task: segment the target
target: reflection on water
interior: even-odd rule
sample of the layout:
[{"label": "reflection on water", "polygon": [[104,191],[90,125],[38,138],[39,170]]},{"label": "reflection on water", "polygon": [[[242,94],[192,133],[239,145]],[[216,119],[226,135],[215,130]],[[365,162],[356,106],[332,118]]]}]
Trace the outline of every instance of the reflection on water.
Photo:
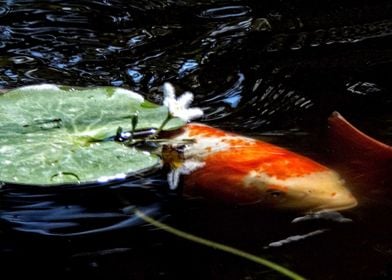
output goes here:
[{"label": "reflection on water", "polygon": [[[160,87],[164,81],[170,81],[182,91],[189,90],[196,94],[195,106],[203,107],[206,112],[204,122],[265,139],[292,149],[334,166],[339,166],[328,153],[324,136],[327,116],[336,109],[366,132],[392,145],[392,112],[391,45],[392,5],[389,1],[339,3],[327,0],[314,5],[311,1],[292,1],[285,3],[273,1],[208,0],[196,1],[118,1],[42,1],[16,0],[0,2],[0,86],[4,89],[41,82],[80,86],[103,85],[121,86],[144,92],[149,100],[161,102]],[[382,178],[370,186],[360,186],[360,180],[353,181],[352,188],[371,189],[368,193],[361,191],[360,206],[343,214],[342,219],[305,219],[292,223],[300,214],[211,205],[204,201],[183,199],[167,192],[163,174],[150,174],[121,185],[102,188],[51,191],[5,187],[1,194],[0,260],[13,274],[41,275],[85,275],[90,277],[116,274],[133,279],[278,279],[275,273],[245,261],[189,243],[155,230],[125,210],[135,206],[184,230],[264,256],[313,279],[345,279],[349,278],[388,279],[392,276],[392,255],[391,228],[385,219],[392,211],[392,199],[386,190],[392,183]]]}]

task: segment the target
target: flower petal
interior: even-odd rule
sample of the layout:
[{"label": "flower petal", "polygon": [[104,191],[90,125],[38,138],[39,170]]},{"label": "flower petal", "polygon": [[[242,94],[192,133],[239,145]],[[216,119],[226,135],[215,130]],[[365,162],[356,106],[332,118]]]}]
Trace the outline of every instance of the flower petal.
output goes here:
[{"label": "flower petal", "polygon": [[184,113],[186,113],[186,117],[184,116],[186,118],[181,118],[187,121],[195,119],[203,116],[204,115],[203,111],[199,108],[190,108],[186,110],[187,111],[182,114],[185,115]]},{"label": "flower petal", "polygon": [[178,186],[180,174],[181,174],[181,170],[179,169],[173,169],[167,174],[167,178],[169,186],[169,187],[171,190],[175,190]]},{"label": "flower petal", "polygon": [[179,97],[178,97],[177,101],[181,107],[182,106],[184,108],[188,108],[191,103],[192,103],[194,95],[190,92],[185,92]]},{"label": "flower petal", "polygon": [[171,83],[165,82],[163,86],[163,92],[164,96],[163,105],[169,107],[170,107],[169,105],[171,101],[176,101],[175,98],[175,90]]},{"label": "flower petal", "polygon": [[167,179],[168,181],[169,187],[171,190],[175,190],[178,186],[181,174],[182,175],[188,175],[194,171],[204,166],[205,164],[204,162],[193,160],[187,160],[183,162],[183,163],[179,168],[175,168],[170,171],[167,175]]},{"label": "flower petal", "polygon": [[180,168],[180,174],[188,175],[194,171],[205,166],[205,162],[198,161],[194,160],[186,160]]},{"label": "flower petal", "polygon": [[193,119],[203,116],[203,111],[199,108],[188,108],[193,100],[193,94],[189,92],[186,92],[177,99],[176,100],[175,93],[175,89],[170,83],[166,82],[163,86],[163,90],[164,96],[163,105],[168,107],[171,116],[180,118],[186,122]]}]

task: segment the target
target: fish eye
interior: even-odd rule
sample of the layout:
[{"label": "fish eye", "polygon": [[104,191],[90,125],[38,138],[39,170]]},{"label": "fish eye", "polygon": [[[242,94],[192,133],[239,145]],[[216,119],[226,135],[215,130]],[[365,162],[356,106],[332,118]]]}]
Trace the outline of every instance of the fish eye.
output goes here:
[{"label": "fish eye", "polygon": [[277,199],[282,198],[285,196],[285,193],[281,191],[274,189],[269,189],[271,190],[267,190],[266,192],[269,197],[273,199]]}]

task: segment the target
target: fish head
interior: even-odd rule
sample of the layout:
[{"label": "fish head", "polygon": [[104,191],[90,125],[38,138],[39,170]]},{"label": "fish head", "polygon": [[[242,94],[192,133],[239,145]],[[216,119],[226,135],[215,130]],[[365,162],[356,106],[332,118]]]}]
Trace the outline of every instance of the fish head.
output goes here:
[{"label": "fish head", "polygon": [[260,197],[259,201],[263,206],[267,206],[275,208],[296,210],[308,212],[316,212],[321,210],[332,211],[342,210],[351,208],[357,206],[357,201],[338,174],[330,169],[324,171],[311,173],[302,176],[279,179],[273,176],[269,176],[263,173],[255,172],[251,172],[245,179],[244,185],[245,187],[244,191],[248,188],[252,188],[258,191]]}]

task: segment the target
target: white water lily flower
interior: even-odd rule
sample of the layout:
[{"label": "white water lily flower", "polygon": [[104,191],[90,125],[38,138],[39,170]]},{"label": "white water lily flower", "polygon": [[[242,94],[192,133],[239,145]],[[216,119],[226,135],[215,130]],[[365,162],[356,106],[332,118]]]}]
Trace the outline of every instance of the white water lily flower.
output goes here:
[{"label": "white water lily flower", "polygon": [[170,112],[171,116],[180,118],[186,122],[203,116],[203,111],[199,108],[188,108],[193,100],[193,94],[189,92],[186,92],[176,99],[174,87],[169,83],[165,82],[163,86],[163,90],[164,96],[163,105],[168,107]]},{"label": "white water lily flower", "polygon": [[183,162],[183,164],[178,168],[176,168],[170,171],[167,176],[168,183],[171,190],[175,190],[178,186],[179,182],[179,179],[181,175],[188,175],[194,171],[204,166],[206,164],[203,162],[192,160],[187,160]]}]

